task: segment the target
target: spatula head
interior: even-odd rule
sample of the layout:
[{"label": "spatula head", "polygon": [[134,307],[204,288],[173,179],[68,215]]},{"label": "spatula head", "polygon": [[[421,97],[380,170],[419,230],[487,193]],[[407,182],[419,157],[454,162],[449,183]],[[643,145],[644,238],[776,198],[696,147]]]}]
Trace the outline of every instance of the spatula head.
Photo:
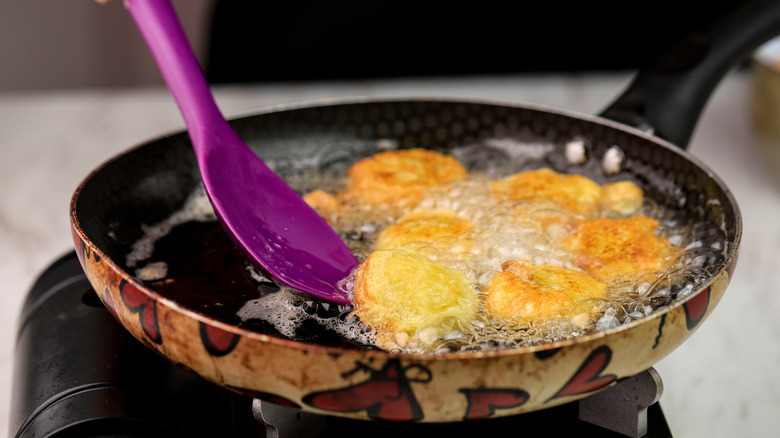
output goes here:
[{"label": "spatula head", "polygon": [[217,136],[201,136],[201,140],[213,143],[200,147],[205,151],[199,159],[204,185],[220,221],[235,243],[249,256],[253,263],[281,282],[293,288],[338,304],[347,304],[351,302],[349,294],[341,284],[348,278],[358,262],[343,241],[323,219],[293,190],[231,131]]}]

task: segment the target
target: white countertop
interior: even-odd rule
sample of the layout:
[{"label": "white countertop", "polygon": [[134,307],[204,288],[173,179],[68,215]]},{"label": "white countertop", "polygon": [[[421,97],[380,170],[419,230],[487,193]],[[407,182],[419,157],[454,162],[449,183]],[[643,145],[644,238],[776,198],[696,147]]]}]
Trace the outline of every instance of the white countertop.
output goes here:
[{"label": "white countertop", "polygon": [[[759,437],[780,429],[780,291],[777,251],[780,246],[780,180],[765,163],[753,139],[749,108],[749,75],[737,71],[728,76],[714,94],[700,121],[689,150],[713,169],[733,191],[744,216],[743,242],[736,274],[722,301],[702,327],[671,355],[656,365],[665,383],[661,404],[675,437]],[[0,201],[0,282],[4,289],[0,297],[0,434],[8,433],[14,344],[17,317],[23,301],[35,277],[53,261],[71,249],[67,207],[73,191],[86,174],[112,156],[132,146],[165,133],[183,129],[183,121],[165,88],[144,89],[0,93],[0,185],[5,189]],[[358,95],[418,95],[493,98],[543,104],[594,114],[612,100],[631,77],[627,74],[602,75],[409,80],[216,88],[216,98],[225,115],[236,116],[270,104]]]}]

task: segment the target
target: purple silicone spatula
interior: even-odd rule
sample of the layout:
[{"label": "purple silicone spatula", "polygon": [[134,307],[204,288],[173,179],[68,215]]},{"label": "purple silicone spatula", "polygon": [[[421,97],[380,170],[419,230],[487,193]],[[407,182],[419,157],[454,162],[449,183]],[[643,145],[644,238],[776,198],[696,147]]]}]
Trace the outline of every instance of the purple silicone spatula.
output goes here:
[{"label": "purple silicone spatula", "polygon": [[339,282],[349,275],[358,262],[340,238],[320,216],[252,151],[230,126],[218,108],[171,4],[168,0],[125,0],[125,5],[145,39],[180,110],[189,133],[207,194],[218,217],[226,231],[237,245],[242,248],[254,264],[262,268],[279,281],[295,289],[340,304],[350,304],[349,294],[339,287]]}]

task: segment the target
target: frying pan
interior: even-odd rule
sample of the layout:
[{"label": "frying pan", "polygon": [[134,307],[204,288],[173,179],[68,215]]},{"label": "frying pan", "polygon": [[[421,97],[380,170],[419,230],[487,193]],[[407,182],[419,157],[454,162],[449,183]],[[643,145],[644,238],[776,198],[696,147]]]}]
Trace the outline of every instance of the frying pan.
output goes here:
[{"label": "frying pan", "polygon": [[[725,291],[735,268],[743,226],[737,203],[721,180],[684,149],[710,93],[732,66],[780,30],[780,3],[761,0],[737,11],[711,30],[694,34],[638,74],[626,90],[598,116],[511,102],[425,98],[361,99],[278,106],[230,122],[253,149],[302,192],[311,189],[306,165],[325,171],[343,171],[343,157],[359,158],[389,145],[400,148],[422,147],[450,151],[468,150],[480,158],[472,163],[505,160],[514,171],[543,166],[585,174],[600,183],[625,178],[637,182],[653,201],[676,211],[681,218],[709,227],[713,236],[710,277],[684,298],[627,325],[575,338],[523,348],[466,353],[408,354],[386,352],[344,343],[322,327],[307,327],[289,338],[261,322],[238,318],[237,310],[265,287],[248,278],[240,253],[228,243],[216,222],[189,222],[156,243],[153,259],[168,261],[170,282],[139,281],[126,258],[149,225],[160,223],[179,211],[201,182],[186,132],[178,132],[139,145],[101,165],[80,184],[72,198],[70,212],[73,238],[82,267],[107,308],[137,339],[161,355],[219,385],[263,399],[317,413],[359,419],[432,422],[458,421],[511,415],[550,407],[587,396],[650,367],[685,341],[713,311]],[[565,158],[565,144],[575,138],[588,144],[588,161],[572,167]],[[619,173],[606,172],[600,164],[607,151],[617,145],[623,154]],[[532,158],[510,159],[526,149],[535,151]]]}]

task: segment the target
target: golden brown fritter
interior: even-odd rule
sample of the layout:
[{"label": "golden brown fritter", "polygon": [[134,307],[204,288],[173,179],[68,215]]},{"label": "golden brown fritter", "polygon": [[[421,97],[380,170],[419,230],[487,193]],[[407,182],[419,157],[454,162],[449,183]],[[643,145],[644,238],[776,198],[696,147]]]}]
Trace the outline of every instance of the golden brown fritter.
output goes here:
[{"label": "golden brown fritter", "polygon": [[632,214],[636,214],[642,207],[644,198],[644,192],[638,185],[630,181],[620,181],[602,185],[602,193],[600,201],[601,211],[616,214],[622,216],[628,216]]},{"label": "golden brown fritter", "polygon": [[548,168],[544,168],[536,170],[521,172],[491,183],[491,189],[499,199],[522,200],[532,203],[541,198],[545,202],[556,201],[575,213],[587,218],[593,218],[598,216],[604,211],[615,211],[621,214],[629,214],[642,206],[643,192],[636,184],[627,181],[618,183],[611,183],[600,186],[592,180],[582,175],[558,173]]},{"label": "golden brown fritter", "polygon": [[567,316],[568,311],[579,301],[589,298],[602,298],[606,296],[606,285],[580,271],[551,265],[540,265],[534,266],[522,260],[513,260],[502,263],[502,271],[495,275],[486,288],[485,305],[489,317],[524,322],[532,322],[550,318]]},{"label": "golden brown fritter", "polygon": [[451,156],[423,149],[406,149],[408,150],[385,151],[359,161],[352,165],[348,171],[349,178],[345,197],[352,202],[374,205],[387,204],[399,204],[409,208],[417,204],[424,196],[426,191],[432,187],[466,178],[469,174],[463,165]]},{"label": "golden brown fritter", "polygon": [[561,246],[576,255],[576,264],[599,281],[608,282],[645,270],[661,270],[678,251],[666,238],[656,234],[659,225],[657,220],[643,216],[636,216],[631,218],[621,219],[600,218],[593,220],[581,220],[571,235],[562,240]]},{"label": "golden brown fritter", "polygon": [[544,168],[538,170],[521,172],[492,183],[491,188],[498,198],[518,200],[536,197],[545,197],[558,202],[573,211],[587,217],[594,217],[598,212],[598,203],[601,196],[601,187],[593,181],[583,176],[558,173],[550,169]]},{"label": "golden brown fritter", "polygon": [[322,190],[315,190],[303,196],[304,201],[322,216],[327,219],[331,218],[332,215],[336,213],[341,209],[342,205],[341,201],[335,196]]},{"label": "golden brown fritter", "polygon": [[354,312],[362,322],[379,331],[413,337],[423,330],[434,330],[441,336],[452,330],[467,326],[476,316],[479,303],[477,293],[463,274],[438,264],[409,248],[401,247],[393,249],[373,252],[359,268],[356,274],[354,292]]},{"label": "golden brown fritter", "polygon": [[403,216],[396,222],[380,231],[374,248],[380,250],[392,248],[415,242],[433,243],[438,239],[445,237],[456,237],[468,231],[472,226],[471,221],[460,216],[452,210],[444,209],[423,209],[412,211]]}]

